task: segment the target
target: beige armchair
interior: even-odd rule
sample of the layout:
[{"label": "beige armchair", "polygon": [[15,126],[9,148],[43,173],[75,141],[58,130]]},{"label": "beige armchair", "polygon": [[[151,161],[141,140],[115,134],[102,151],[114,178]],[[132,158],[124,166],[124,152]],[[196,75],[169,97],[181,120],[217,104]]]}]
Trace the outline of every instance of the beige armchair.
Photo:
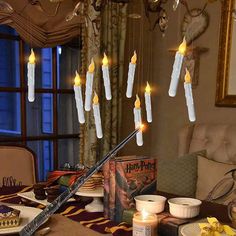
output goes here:
[{"label": "beige armchair", "polygon": [[209,194],[220,181],[225,181],[224,187],[218,189],[218,194],[219,196],[228,189],[233,188],[225,197],[221,199],[221,203],[227,204],[232,198],[236,198],[236,182],[234,182],[230,174],[224,175],[228,171],[236,168],[236,125],[216,124],[194,124],[196,125],[187,126],[183,128],[179,134],[178,156],[181,156],[187,153],[195,152],[201,150],[207,150],[207,157],[198,157],[198,167],[196,193],[196,197],[200,199],[208,199]]},{"label": "beige armchair", "polygon": [[31,185],[35,183],[36,183],[36,176],[35,157],[34,153],[29,149],[25,147],[21,146],[0,146],[0,188],[3,184],[3,181],[7,179],[15,179],[17,183],[21,182],[23,186],[24,185]]},{"label": "beige armchair", "polygon": [[179,134],[178,156],[181,156],[187,153],[189,153],[204,149],[207,150],[207,155],[208,159],[219,162],[223,163],[232,164],[236,164],[236,125],[216,124],[194,124],[196,125],[187,126],[183,128]]}]

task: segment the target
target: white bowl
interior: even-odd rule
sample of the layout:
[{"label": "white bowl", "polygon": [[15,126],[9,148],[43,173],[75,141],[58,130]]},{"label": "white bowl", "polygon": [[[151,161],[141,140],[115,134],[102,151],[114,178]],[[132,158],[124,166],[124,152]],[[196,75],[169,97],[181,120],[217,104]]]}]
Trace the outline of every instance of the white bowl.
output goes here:
[{"label": "white bowl", "polygon": [[158,195],[139,195],[134,198],[136,203],[136,209],[141,212],[144,211],[151,213],[159,213],[163,211],[164,210],[166,198],[162,196]]},{"label": "white bowl", "polygon": [[184,219],[196,217],[199,214],[200,210],[200,206],[202,202],[200,200],[192,198],[173,198],[168,200],[170,214],[178,218],[182,218]]}]

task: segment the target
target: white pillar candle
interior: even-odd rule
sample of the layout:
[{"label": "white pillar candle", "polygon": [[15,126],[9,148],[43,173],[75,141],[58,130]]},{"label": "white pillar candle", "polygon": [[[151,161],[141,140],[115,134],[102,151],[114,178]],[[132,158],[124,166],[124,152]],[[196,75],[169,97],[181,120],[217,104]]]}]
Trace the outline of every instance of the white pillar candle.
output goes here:
[{"label": "white pillar candle", "polygon": [[93,110],[95,123],[96,131],[97,138],[102,138],[103,136],[101,121],[100,111],[99,104],[98,95],[97,97],[96,91],[93,99]]},{"label": "white pillar candle", "polygon": [[145,102],[146,112],[147,118],[147,122],[150,123],[152,122],[152,114],[151,99],[151,89],[149,84],[147,81],[147,85],[145,89]]},{"label": "white pillar candle", "polygon": [[132,96],[133,87],[135,72],[136,66],[137,56],[136,51],[134,51],[134,55],[132,56],[131,61],[129,64],[128,76],[127,85],[126,96],[127,98],[131,98]]},{"label": "white pillar candle", "polygon": [[192,123],[193,122],[196,120],[195,113],[194,103],[192,93],[191,79],[189,71],[186,69],[185,79],[184,86],[186,101],[188,112],[189,119]]},{"label": "white pillar candle", "polygon": [[176,95],[181,70],[184,56],[185,55],[186,47],[186,41],[184,37],[183,41],[179,47],[178,51],[176,52],[175,59],[172,72],[170,85],[169,90],[169,96],[171,97],[175,97]]},{"label": "white pillar candle", "polygon": [[86,111],[90,111],[91,109],[92,95],[93,87],[93,83],[94,75],[95,65],[93,59],[92,59],[87,72],[86,77],[86,82],[85,99],[85,109]]},{"label": "white pillar candle", "polygon": [[29,61],[27,65],[28,73],[27,72],[28,82],[28,98],[29,102],[34,102],[35,98],[35,55],[33,49],[31,49],[31,53],[29,57]]},{"label": "white pillar candle", "polygon": [[[140,127],[142,123],[141,113],[140,100],[137,94],[136,97],[136,98],[134,110],[134,119],[135,127],[136,129]],[[142,130],[140,128],[140,130],[136,135],[136,142],[138,146],[142,146],[143,144]]]},{"label": "white pillar candle", "polygon": [[82,124],[85,123],[84,111],[83,102],[81,87],[81,80],[79,75],[77,71],[76,70],[76,75],[74,81],[75,82],[74,85],[74,90],[76,106],[77,110],[79,124],[80,123]]},{"label": "white pillar candle", "polygon": [[136,212],[133,216],[133,236],[156,236],[157,234],[157,230],[158,220],[156,214],[144,212]]},{"label": "white pillar candle", "polygon": [[107,100],[111,100],[112,98],[111,91],[110,78],[109,74],[108,59],[105,53],[104,52],[104,57],[102,62],[103,62],[102,68],[103,78],[105,90],[105,95]]}]

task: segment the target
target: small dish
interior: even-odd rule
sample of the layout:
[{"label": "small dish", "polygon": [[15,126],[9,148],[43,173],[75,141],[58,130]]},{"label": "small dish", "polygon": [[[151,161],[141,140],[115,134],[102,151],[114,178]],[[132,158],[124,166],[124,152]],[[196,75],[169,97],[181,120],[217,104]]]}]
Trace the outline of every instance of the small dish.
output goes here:
[{"label": "small dish", "polygon": [[[199,227],[198,223],[191,223],[184,225],[181,229],[181,231],[180,229],[182,235],[185,236],[199,236],[201,231],[200,227]],[[223,232],[222,234],[221,232],[221,236],[227,236],[227,234]],[[232,230],[235,231],[236,234],[236,230],[234,229]]]},{"label": "small dish", "polygon": [[159,213],[163,211],[165,207],[166,197],[159,195],[139,195],[134,198],[136,203],[136,209],[141,212],[141,211],[145,211],[151,213]]},{"label": "small dish", "polygon": [[200,206],[202,202],[200,200],[193,198],[173,198],[168,200],[170,214],[174,216],[175,217],[184,219],[193,218],[197,216],[199,214],[200,210]]}]

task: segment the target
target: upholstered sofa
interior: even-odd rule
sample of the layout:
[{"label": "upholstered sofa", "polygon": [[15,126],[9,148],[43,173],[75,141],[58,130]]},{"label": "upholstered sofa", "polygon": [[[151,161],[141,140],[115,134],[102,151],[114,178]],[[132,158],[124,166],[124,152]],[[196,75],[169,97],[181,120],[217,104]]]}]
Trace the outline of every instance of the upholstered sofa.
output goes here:
[{"label": "upholstered sofa", "polygon": [[[178,158],[175,160],[164,161],[164,163],[160,160],[158,178],[157,189],[179,194],[182,195],[186,195],[202,199],[215,200],[221,203],[226,204],[234,198],[236,198],[236,182],[235,184],[231,173],[225,174],[229,171],[236,168],[236,125],[210,124],[196,124],[194,125],[185,126],[179,133]],[[191,184],[191,190],[185,191],[189,186]],[[167,190],[165,183],[169,186]],[[168,176],[171,179],[167,180]]]}]

